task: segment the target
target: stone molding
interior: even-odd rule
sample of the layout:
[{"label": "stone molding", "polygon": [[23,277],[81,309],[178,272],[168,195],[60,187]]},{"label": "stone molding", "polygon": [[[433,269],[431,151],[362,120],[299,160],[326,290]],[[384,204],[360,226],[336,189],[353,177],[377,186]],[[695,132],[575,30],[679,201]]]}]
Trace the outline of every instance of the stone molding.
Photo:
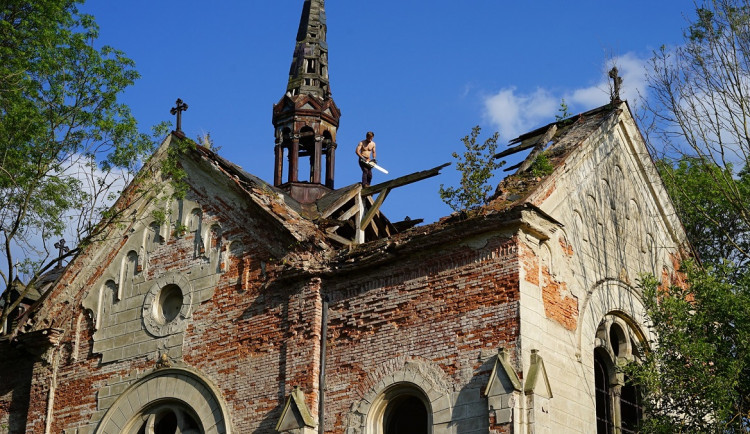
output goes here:
[{"label": "stone molding", "polygon": [[[181,274],[175,273],[170,273],[156,279],[150,288],[145,297],[142,310],[143,320],[146,330],[154,336],[161,337],[184,331],[187,326],[187,322],[191,315],[192,297],[192,286],[189,280]],[[182,305],[177,317],[170,321],[166,322],[161,321],[156,313],[158,307],[160,291],[168,285],[174,285],[180,289],[182,296]]]},{"label": "stone molding", "polygon": [[160,402],[171,401],[177,402],[193,411],[202,426],[202,432],[209,434],[231,434],[231,424],[228,417],[229,413],[226,404],[219,391],[209,379],[196,370],[176,367],[156,370],[138,380],[124,391],[109,408],[102,418],[95,432],[97,434],[114,434],[127,433],[128,427],[136,417],[151,406]]},{"label": "stone molding", "polygon": [[433,432],[437,426],[447,427],[451,420],[452,412],[450,394],[449,380],[444,372],[440,368],[429,361],[415,358],[399,358],[391,361],[390,366],[396,368],[382,376],[364,394],[359,401],[353,404],[349,413],[346,418],[345,433],[350,434],[378,434],[383,431],[378,429],[379,422],[377,417],[384,409],[388,399],[395,393],[412,391],[418,393],[425,402]]}]

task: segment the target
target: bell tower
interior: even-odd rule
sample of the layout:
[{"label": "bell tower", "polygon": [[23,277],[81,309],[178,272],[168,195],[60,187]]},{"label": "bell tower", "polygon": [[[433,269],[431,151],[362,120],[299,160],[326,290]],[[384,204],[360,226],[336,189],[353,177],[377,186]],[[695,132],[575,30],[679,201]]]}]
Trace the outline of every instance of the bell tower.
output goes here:
[{"label": "bell tower", "polygon": [[[274,185],[285,190],[294,198],[303,203],[311,203],[334,188],[334,175],[336,134],[341,113],[331,97],[328,73],[328,49],[326,41],[326,23],[324,0],[305,0],[298,30],[286,93],[274,107],[272,121],[275,132],[275,158]],[[307,166],[305,158],[309,158],[309,171],[300,166]],[[285,181],[284,159],[288,162]]]}]

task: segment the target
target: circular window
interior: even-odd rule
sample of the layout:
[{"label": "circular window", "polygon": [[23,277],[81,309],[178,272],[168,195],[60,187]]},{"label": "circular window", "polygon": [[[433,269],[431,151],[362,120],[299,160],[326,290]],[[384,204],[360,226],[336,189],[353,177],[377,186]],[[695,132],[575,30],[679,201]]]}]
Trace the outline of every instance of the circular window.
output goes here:
[{"label": "circular window", "polygon": [[192,300],[189,281],[185,277],[178,275],[172,275],[157,280],[152,286],[146,295],[143,306],[143,321],[148,332],[155,336],[163,336],[182,331],[187,327],[187,319],[190,315],[191,304]]},{"label": "circular window", "polygon": [[163,324],[170,322],[177,317],[182,307],[183,297],[180,288],[176,285],[168,285],[160,290],[158,301],[154,306],[156,310],[156,318]]}]

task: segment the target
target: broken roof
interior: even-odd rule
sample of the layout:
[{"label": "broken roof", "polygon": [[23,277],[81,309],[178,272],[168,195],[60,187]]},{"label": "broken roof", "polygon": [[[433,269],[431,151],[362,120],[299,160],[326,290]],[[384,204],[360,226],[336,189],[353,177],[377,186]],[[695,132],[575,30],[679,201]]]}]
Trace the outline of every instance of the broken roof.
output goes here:
[{"label": "broken roof", "polygon": [[[497,154],[494,158],[501,158],[516,154],[528,153],[521,162],[504,170],[516,170],[501,181],[487,205],[470,213],[455,213],[432,224],[411,229],[412,224],[398,225],[407,228],[402,235],[379,210],[379,206],[389,189],[436,175],[445,165],[406,176],[364,189],[358,183],[329,192],[312,204],[302,204],[281,190],[245,171],[239,166],[219,156],[209,149],[196,144],[196,149],[202,158],[211,162],[222,172],[231,178],[248,194],[250,199],[280,223],[299,241],[315,241],[319,248],[347,246],[351,254],[360,243],[393,238],[403,241],[419,234],[423,235],[443,229],[469,217],[488,216],[516,209],[532,207],[541,212],[529,199],[544,180],[561,166],[575,149],[608,121],[626,109],[625,103],[610,104],[564,119],[550,123],[511,140],[507,149]],[[548,171],[539,172],[536,164],[539,159],[544,159]],[[359,229],[366,231],[366,238],[357,241],[354,232]],[[363,229],[357,225],[362,222],[367,223]],[[372,199],[376,193],[380,193],[377,199]],[[388,244],[387,240],[377,244]]]},{"label": "broken roof", "polygon": [[[353,247],[337,254],[332,269],[346,269],[349,262],[387,261],[388,253],[407,248],[405,244],[419,244],[420,248],[430,243],[431,235],[439,233],[440,242],[460,238],[471,232],[486,230],[497,225],[518,221],[522,212],[531,211],[556,225],[561,224],[542,211],[531,197],[542,188],[548,178],[561,168],[574,151],[609,121],[614,119],[627,108],[626,103],[610,104],[564,119],[550,123],[511,140],[507,150],[497,154],[496,158],[529,152],[521,162],[506,169],[516,171],[499,182],[495,193],[486,205],[478,209],[466,212],[456,212],[432,224],[416,227],[382,240]],[[550,170],[540,174],[535,172],[534,162],[541,154],[549,164]]]}]

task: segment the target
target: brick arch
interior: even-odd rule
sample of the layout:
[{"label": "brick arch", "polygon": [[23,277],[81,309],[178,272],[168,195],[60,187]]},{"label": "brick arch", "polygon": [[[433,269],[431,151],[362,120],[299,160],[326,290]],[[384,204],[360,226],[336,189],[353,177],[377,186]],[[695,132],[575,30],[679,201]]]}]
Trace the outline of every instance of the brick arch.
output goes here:
[{"label": "brick arch", "polygon": [[423,401],[428,412],[431,430],[436,426],[447,424],[451,418],[450,381],[444,371],[431,362],[423,359],[401,357],[382,364],[383,369],[370,374],[364,384],[370,386],[359,390],[360,399],[353,404],[349,413],[346,418],[346,432],[359,432],[363,434],[378,434],[375,418],[382,413],[388,400],[400,393],[408,393],[419,396]]},{"label": "brick arch", "polygon": [[124,391],[103,416],[95,432],[96,434],[117,433],[122,433],[124,428],[142,413],[159,402],[170,401],[179,403],[190,410],[197,418],[206,434],[232,434],[231,425],[227,406],[219,391],[205,376],[194,370],[185,368],[166,368],[157,370],[139,380]]}]

